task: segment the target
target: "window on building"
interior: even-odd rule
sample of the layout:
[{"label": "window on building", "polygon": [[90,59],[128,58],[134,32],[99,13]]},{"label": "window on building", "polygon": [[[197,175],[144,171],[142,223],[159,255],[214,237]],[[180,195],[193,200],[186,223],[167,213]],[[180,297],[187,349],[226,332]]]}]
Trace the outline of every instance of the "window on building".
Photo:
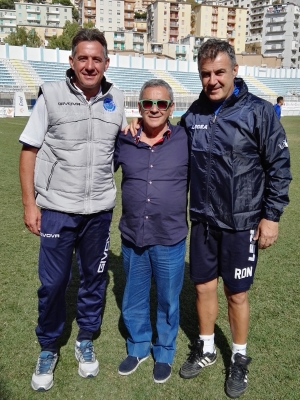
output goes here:
[{"label": "window on building", "polygon": [[185,14],[186,13],[182,12],[182,16],[184,19]]},{"label": "window on building", "polygon": [[108,11],[109,16],[110,15],[112,15],[112,10],[110,8]]},{"label": "window on building", "polygon": [[120,10],[117,10],[117,15],[120,15]]},{"label": "window on building", "polygon": [[120,7],[121,4],[120,1],[117,1],[117,7]]},{"label": "window on building", "polygon": [[28,13],[28,17],[31,17],[31,13]]},{"label": "window on building", "polygon": [[100,9],[100,14],[104,14],[104,10],[102,9]]},{"label": "window on building", "polygon": [[13,32],[13,28],[10,28],[10,32]]},{"label": "window on building", "polygon": [[110,0],[108,2],[109,7],[110,6],[112,6],[112,1]]},{"label": "window on building", "polygon": [[59,9],[57,8],[54,10],[59,11]]},{"label": "window on building", "polygon": [[65,16],[64,19],[67,20],[67,16]]},{"label": "window on building", "polygon": [[100,17],[100,23],[103,22],[104,22],[104,18],[102,17]]},{"label": "window on building", "polygon": [[108,21],[110,23],[112,23],[112,18],[109,18]]}]

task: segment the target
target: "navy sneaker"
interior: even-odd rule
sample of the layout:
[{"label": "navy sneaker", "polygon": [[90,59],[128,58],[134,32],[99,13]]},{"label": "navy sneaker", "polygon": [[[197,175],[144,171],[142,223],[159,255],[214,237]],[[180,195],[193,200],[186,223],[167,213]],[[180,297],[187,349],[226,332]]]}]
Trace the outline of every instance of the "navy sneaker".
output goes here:
[{"label": "navy sneaker", "polygon": [[229,369],[229,373],[228,378],[226,382],[226,393],[229,397],[234,399],[239,397],[246,391],[247,385],[247,373],[249,372],[247,368],[250,363],[252,359],[246,356],[239,353],[234,354],[234,362],[231,362]]},{"label": "navy sneaker", "polygon": [[141,363],[146,360],[149,356],[143,357],[145,358],[140,358],[128,355],[121,363],[119,366],[118,373],[121,375],[125,376],[130,374],[136,371],[136,370],[140,364]]},{"label": "navy sneaker", "polygon": [[203,353],[203,349],[204,343],[200,338],[197,338],[191,348],[191,351],[187,360],[183,364],[180,369],[179,373],[182,378],[187,379],[195,377],[199,374],[202,368],[209,366],[215,363],[217,357],[216,350],[212,353]]},{"label": "navy sneaker", "polygon": [[99,364],[96,357],[94,350],[93,342],[89,340],[84,340],[80,342],[76,341],[75,348],[75,356],[79,364],[78,373],[81,377],[86,378],[93,377],[97,375],[99,371]]},{"label": "navy sneaker", "polygon": [[38,358],[35,371],[32,376],[31,385],[32,388],[37,391],[46,391],[50,389],[53,385],[53,372],[55,368],[58,358],[58,354],[48,351],[41,351],[41,352]]},{"label": "navy sneaker", "polygon": [[153,372],[153,378],[155,383],[164,383],[170,378],[172,369],[171,365],[167,363],[155,362],[155,364]]}]

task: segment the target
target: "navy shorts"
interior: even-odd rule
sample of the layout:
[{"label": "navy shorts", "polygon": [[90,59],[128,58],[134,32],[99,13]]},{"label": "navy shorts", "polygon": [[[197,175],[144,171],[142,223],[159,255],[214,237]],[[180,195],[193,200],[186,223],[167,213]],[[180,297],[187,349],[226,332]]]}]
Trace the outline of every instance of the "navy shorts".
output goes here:
[{"label": "navy shorts", "polygon": [[190,274],[191,280],[195,283],[203,283],[208,282],[220,276],[221,276],[225,285],[230,291],[235,292],[248,291],[253,281],[257,262],[258,250],[257,241],[253,241],[255,230],[239,231],[235,231],[209,226],[201,222],[192,222],[190,245]]}]

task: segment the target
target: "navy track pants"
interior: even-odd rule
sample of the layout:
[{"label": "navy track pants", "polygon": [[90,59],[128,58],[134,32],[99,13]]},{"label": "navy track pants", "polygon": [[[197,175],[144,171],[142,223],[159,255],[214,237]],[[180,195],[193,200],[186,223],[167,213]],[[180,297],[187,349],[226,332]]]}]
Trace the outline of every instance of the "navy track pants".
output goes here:
[{"label": "navy track pants", "polygon": [[42,209],[40,240],[39,267],[39,276],[41,283],[38,293],[38,310],[39,314],[36,332],[41,347],[45,348],[55,341],[62,333],[66,317],[65,293],[71,278],[73,252],[75,248],[77,261],[79,269],[80,283],[77,300],[77,323],[80,328],[90,332],[95,332],[99,329],[101,322],[101,313],[104,301],[107,277],[109,238],[110,225],[112,217],[112,211],[102,212],[89,215],[70,214]]}]

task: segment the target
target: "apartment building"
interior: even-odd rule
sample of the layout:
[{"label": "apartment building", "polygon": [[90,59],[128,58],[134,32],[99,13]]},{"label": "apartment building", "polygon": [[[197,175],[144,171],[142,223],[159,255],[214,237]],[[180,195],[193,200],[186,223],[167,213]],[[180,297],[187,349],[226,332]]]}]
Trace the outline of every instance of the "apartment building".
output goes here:
[{"label": "apartment building", "polygon": [[4,38],[10,34],[11,33],[15,31],[16,27],[16,10],[0,9],[0,42],[3,42]]},{"label": "apartment building", "polygon": [[212,4],[214,5],[206,4],[202,4],[194,7],[195,19],[195,26],[194,28],[196,37],[215,37],[221,39],[226,40],[235,48],[235,52],[239,53],[245,50],[246,30],[246,26],[247,10],[240,7],[229,7],[222,5]]},{"label": "apartment building", "polygon": [[127,31],[105,31],[104,34],[107,41],[108,49],[109,52],[120,51],[124,51],[141,53],[145,52],[147,40],[147,35],[143,33],[131,31]]},{"label": "apartment building", "polygon": [[135,4],[135,0],[124,0],[124,26],[126,30],[132,30],[134,27],[134,14]]},{"label": "apartment building", "polygon": [[28,26],[33,27],[35,26],[64,27],[66,20],[72,21],[72,7],[58,4],[50,4],[28,3],[15,3],[16,17],[16,21],[18,26]]},{"label": "apartment building", "polygon": [[288,4],[276,4],[265,8],[264,13],[263,25],[262,44],[262,53],[266,56],[276,56],[281,59],[281,66],[284,68],[300,68],[299,40],[300,34],[299,28],[300,18],[300,6],[290,3]]},{"label": "apartment building", "polygon": [[262,38],[262,34],[264,13],[264,8],[267,6],[272,5],[273,1],[274,0],[220,0],[220,3],[230,6],[235,6],[244,8],[247,10],[246,25],[246,43],[253,42],[261,42]]},{"label": "apartment building", "polygon": [[81,2],[77,1],[77,6],[80,16],[80,21],[78,21],[82,26],[84,22],[85,23],[92,22],[95,26],[96,24],[96,0],[82,0]]},{"label": "apartment building", "polygon": [[115,31],[125,29],[124,24],[124,1],[116,0],[97,0],[96,3],[96,22],[95,26],[101,31]]},{"label": "apartment building", "polygon": [[147,7],[147,23],[148,41],[154,43],[161,44],[170,42],[171,43],[179,43],[180,39],[190,34],[191,28],[191,5],[174,2],[162,1],[156,1]]},{"label": "apartment building", "polygon": [[40,36],[42,40],[46,40],[52,36],[61,34],[62,30],[67,20],[72,21],[72,7],[58,4],[53,4],[27,3],[23,2],[21,3],[15,3],[15,10],[1,10],[0,25],[0,37],[3,38],[12,32],[14,32],[17,26],[24,27],[28,30],[34,28]]}]

